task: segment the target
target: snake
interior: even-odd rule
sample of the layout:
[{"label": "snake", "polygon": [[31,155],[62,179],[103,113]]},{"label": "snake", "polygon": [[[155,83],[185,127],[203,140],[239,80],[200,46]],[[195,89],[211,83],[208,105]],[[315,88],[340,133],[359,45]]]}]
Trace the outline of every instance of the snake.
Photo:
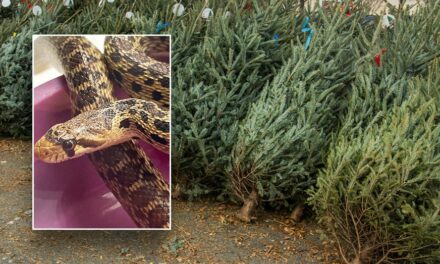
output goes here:
[{"label": "snake", "polygon": [[[137,140],[143,140],[159,150],[168,153],[170,142],[170,115],[169,106],[170,84],[170,71],[169,64],[154,59],[151,54],[158,51],[168,51],[169,43],[164,37],[140,36],[110,36],[105,38],[104,55],[84,36],[43,36],[54,49],[63,68],[68,87],[72,111],[72,118],[63,123],[52,126],[35,144],[34,151],[37,158],[47,163],[56,163],[87,155],[107,186],[139,228],[170,228],[170,189],[168,184],[139,145]],[[130,98],[119,100],[113,95],[113,82],[123,88]]]}]

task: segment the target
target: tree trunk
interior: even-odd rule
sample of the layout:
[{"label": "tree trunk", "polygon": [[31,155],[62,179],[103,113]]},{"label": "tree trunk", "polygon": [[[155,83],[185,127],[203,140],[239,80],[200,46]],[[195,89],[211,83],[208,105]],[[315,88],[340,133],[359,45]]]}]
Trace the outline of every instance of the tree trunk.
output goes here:
[{"label": "tree trunk", "polygon": [[182,189],[179,184],[176,184],[176,185],[173,192],[172,193],[172,198],[175,199],[180,199],[182,196]]},{"label": "tree trunk", "polygon": [[362,264],[361,259],[360,261],[360,257],[356,257],[356,258],[352,260],[350,264]]},{"label": "tree trunk", "polygon": [[290,218],[294,220],[296,222],[300,222],[302,219],[304,208],[304,203],[301,203],[297,204],[291,214]]},{"label": "tree trunk", "polygon": [[257,190],[253,190],[246,200],[245,198],[244,204],[240,210],[240,212],[235,216],[241,220],[245,222],[250,222],[254,219],[256,218],[252,216],[252,215],[258,203],[257,198],[258,200],[258,195],[256,191]]}]

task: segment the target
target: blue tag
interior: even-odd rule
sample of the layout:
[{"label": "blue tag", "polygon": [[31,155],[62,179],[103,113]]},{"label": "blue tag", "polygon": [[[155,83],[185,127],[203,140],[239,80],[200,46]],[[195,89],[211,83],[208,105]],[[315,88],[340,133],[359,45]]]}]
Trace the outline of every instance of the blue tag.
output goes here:
[{"label": "blue tag", "polygon": [[277,33],[276,32],[273,36],[273,40],[275,41],[275,47],[278,47],[279,45],[279,41],[278,43],[279,38],[279,34]]},{"label": "blue tag", "polygon": [[309,26],[310,17],[306,17],[302,25],[302,27],[301,31],[305,33],[309,32],[305,45],[305,50],[308,50],[309,47],[313,36],[314,30],[310,27]]},{"label": "blue tag", "polygon": [[171,25],[171,22],[162,23],[160,20],[156,26],[156,33],[158,33],[170,25]]}]

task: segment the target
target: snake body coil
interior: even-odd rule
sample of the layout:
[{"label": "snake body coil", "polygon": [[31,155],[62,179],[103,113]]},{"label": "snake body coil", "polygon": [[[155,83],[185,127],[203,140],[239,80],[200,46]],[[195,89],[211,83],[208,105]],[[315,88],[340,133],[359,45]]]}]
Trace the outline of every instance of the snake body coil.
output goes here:
[{"label": "snake body coil", "polygon": [[[170,215],[169,186],[139,146],[131,138],[141,138],[161,150],[167,152],[169,147],[169,96],[169,65],[159,62],[149,57],[147,52],[141,50],[148,45],[140,46],[148,42],[148,38],[112,37],[106,39],[106,50],[112,52],[108,64],[118,65],[111,70],[113,75],[125,88],[129,88],[128,93],[134,97],[141,97],[155,100],[161,107],[152,102],[134,98],[118,101],[112,94],[113,86],[110,80],[104,56],[84,37],[70,36],[48,37],[56,50],[64,69],[69,89],[74,118],[64,123],[52,127],[35,145],[35,153],[41,159],[48,162],[58,162],[89,153],[90,159],[108,187],[134,221],[139,227],[158,228],[169,227]],[[136,58],[131,57],[133,53],[137,54]]]}]

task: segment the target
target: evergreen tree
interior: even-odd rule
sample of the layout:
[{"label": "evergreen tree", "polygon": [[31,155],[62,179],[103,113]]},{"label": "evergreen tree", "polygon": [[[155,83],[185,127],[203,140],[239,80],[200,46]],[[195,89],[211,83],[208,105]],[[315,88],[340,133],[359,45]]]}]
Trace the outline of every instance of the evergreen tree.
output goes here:
[{"label": "evergreen tree", "polygon": [[319,221],[325,225],[336,240],[343,260],[347,263],[394,263],[398,262],[413,263],[437,263],[440,259],[440,206],[438,202],[440,198],[440,133],[438,104],[432,99],[427,101],[420,90],[428,90],[434,88],[425,80],[417,78],[404,84],[413,92],[410,97],[399,106],[393,107],[386,116],[381,113],[357,135],[349,130],[342,129],[331,148],[325,168],[320,172],[316,190],[311,191],[312,196],[310,201],[318,215]]},{"label": "evergreen tree", "polygon": [[32,132],[32,114],[31,116],[32,93],[32,89],[17,89],[17,87],[31,87],[31,79],[32,65],[28,62],[30,57],[32,57],[31,50],[31,40],[32,33],[27,26],[20,35],[10,38],[0,46],[0,52],[0,135],[9,134],[13,136],[25,136],[30,137]]},{"label": "evergreen tree", "polygon": [[229,7],[230,12],[241,15],[227,17],[221,12],[206,24],[206,28],[196,38],[193,47],[197,52],[188,51],[187,39],[186,35],[178,35],[175,39],[176,50],[173,54],[174,72],[173,81],[173,168],[173,174],[179,184],[183,184],[185,192],[192,197],[208,192],[223,193],[226,189],[227,177],[224,171],[229,161],[231,149],[236,140],[237,124],[246,114],[249,104],[255,101],[266,81],[271,80],[282,62],[283,56],[290,47],[275,42],[272,36],[277,33],[282,36],[283,42],[295,38],[294,32],[299,32],[299,23],[294,23],[295,17],[290,14],[299,8],[282,2],[274,2],[270,6],[259,4],[255,1],[250,11],[241,6]]},{"label": "evergreen tree", "polygon": [[367,28],[357,39],[358,46],[371,57],[380,49],[385,47],[389,50],[381,56],[381,66],[363,63],[358,65],[358,71],[349,96],[348,104],[338,136],[332,142],[324,169],[320,171],[316,188],[310,190],[311,197],[310,202],[320,220],[338,242],[339,250],[345,262],[360,263],[394,262],[427,263],[437,263],[439,255],[440,223],[438,216],[439,208],[437,202],[439,198],[438,186],[439,174],[438,130],[439,85],[438,62],[431,64],[439,54],[439,21],[438,16],[431,16],[439,12],[440,4],[432,0],[425,8],[421,8],[415,16],[410,17],[407,10],[401,10],[393,29]]},{"label": "evergreen tree", "polygon": [[320,25],[316,30],[310,49],[306,50],[301,42],[295,45],[288,61],[275,77],[274,81],[267,84],[256,102],[252,104],[246,117],[240,124],[239,133],[233,149],[230,176],[234,193],[245,203],[239,216],[242,220],[249,221],[251,217],[251,210],[258,201],[257,197],[276,206],[291,206],[295,203],[302,203],[306,197],[304,193],[315,181],[316,170],[323,164],[331,134],[338,126],[338,115],[344,108],[344,101],[348,91],[348,85],[354,76],[357,49],[352,37],[358,26],[360,16],[348,18],[339,13],[325,14],[319,12]]}]

